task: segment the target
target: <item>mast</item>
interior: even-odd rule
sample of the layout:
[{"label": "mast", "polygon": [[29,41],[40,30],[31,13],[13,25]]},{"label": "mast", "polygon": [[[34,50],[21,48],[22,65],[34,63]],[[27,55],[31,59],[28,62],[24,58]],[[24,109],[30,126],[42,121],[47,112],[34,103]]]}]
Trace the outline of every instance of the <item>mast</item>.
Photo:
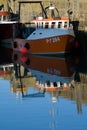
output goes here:
[{"label": "mast", "polygon": [[68,0],[68,12],[67,10],[69,21],[71,21],[71,17],[72,13],[73,13],[71,8],[70,7],[70,0]]},{"label": "mast", "polygon": [[17,0],[13,0],[13,3],[14,13],[16,13],[15,10],[16,12],[15,7],[15,1]]},{"label": "mast", "polygon": [[74,0],[74,4],[73,2],[74,8],[74,13],[76,20],[78,18],[79,10],[79,0]]},{"label": "mast", "polygon": [[13,12],[11,8],[11,0],[7,0],[7,9],[9,13],[12,12]]}]

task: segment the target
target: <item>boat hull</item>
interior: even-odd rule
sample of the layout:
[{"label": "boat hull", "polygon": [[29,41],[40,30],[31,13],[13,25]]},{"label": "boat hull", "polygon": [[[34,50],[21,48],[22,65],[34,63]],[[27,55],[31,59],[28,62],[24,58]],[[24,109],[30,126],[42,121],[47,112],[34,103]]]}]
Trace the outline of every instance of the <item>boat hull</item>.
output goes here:
[{"label": "boat hull", "polygon": [[[71,38],[72,40],[73,38],[74,37],[67,35],[63,36],[62,34],[62,36],[58,36],[54,37],[56,36],[53,37],[41,39],[39,39],[32,41],[31,39],[29,42],[30,48],[29,52],[30,50],[30,53],[37,54],[62,54],[66,52],[69,52],[71,48],[73,45],[74,44],[69,42]],[[33,42],[35,43],[37,44],[33,44]]]},{"label": "boat hull", "polygon": [[5,42],[8,41],[8,40],[13,38],[17,36],[18,34],[17,35],[18,29],[18,22],[10,21],[12,22],[9,21],[7,22],[0,22],[0,42],[2,42],[2,40],[5,40]]},{"label": "boat hull", "polygon": [[7,47],[3,46],[0,46],[0,60],[1,58],[0,62],[1,64],[3,63],[7,64],[5,63],[12,63],[12,55],[13,51],[12,48]]},{"label": "boat hull", "polygon": [[[24,52],[20,50],[23,50],[24,47],[25,49],[27,44],[28,47],[26,53],[38,55],[51,55],[51,54],[53,55],[64,54],[71,51],[74,48],[75,44],[75,39],[74,35],[70,34],[69,35],[69,30],[68,32],[64,30],[63,29],[64,33],[60,33],[60,30],[56,29],[52,30],[54,29],[50,30],[52,29],[47,30],[49,31],[45,30],[43,32],[43,28],[41,31],[37,31],[33,32],[32,36],[31,34],[29,38],[25,39],[14,39],[13,43],[12,44],[13,50],[18,51]],[[34,38],[33,34],[34,35],[36,36]],[[36,34],[37,32],[37,35],[34,34]],[[47,36],[46,34],[47,32]]]}]

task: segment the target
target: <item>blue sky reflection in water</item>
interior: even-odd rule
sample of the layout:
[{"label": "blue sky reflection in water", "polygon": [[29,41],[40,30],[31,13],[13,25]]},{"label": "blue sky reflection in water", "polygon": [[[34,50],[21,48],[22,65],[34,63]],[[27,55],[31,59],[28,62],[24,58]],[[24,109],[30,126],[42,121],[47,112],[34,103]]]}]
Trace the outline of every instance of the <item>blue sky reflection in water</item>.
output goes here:
[{"label": "blue sky reflection in water", "polygon": [[[45,93],[44,97],[30,97],[22,98],[20,94],[19,96],[14,93],[10,92],[10,81],[6,80],[0,79],[0,130],[37,130],[35,129],[42,130],[78,130],[76,129],[82,130],[86,130],[87,128],[87,107],[86,105],[82,105],[82,113],[78,113],[77,106],[76,102],[72,100],[65,98],[64,98],[61,96],[58,97],[56,102],[52,102],[52,95],[47,93]],[[37,90],[30,87],[29,88],[29,92],[27,93],[34,93],[38,92]]]}]

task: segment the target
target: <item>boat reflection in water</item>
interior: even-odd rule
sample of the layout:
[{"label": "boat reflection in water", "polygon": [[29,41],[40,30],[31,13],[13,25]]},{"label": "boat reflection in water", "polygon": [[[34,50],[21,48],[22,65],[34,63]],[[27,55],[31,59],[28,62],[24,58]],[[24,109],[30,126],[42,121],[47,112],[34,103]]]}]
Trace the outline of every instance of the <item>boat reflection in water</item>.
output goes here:
[{"label": "boat reflection in water", "polygon": [[13,59],[15,64],[19,64],[23,66],[24,67],[24,71],[22,68],[22,74],[26,75],[30,72],[32,73],[30,74],[36,78],[36,81],[35,86],[40,89],[40,87],[43,91],[45,87],[46,92],[47,91],[53,91],[58,89],[61,88],[64,90],[67,90],[71,88],[71,82],[72,82],[74,78],[75,66],[75,60],[71,59],[71,57],[70,56],[66,58],[60,58],[48,57],[32,56],[32,55],[30,56],[24,55],[20,53],[17,53],[17,52],[13,54]]},{"label": "boat reflection in water", "polygon": [[27,75],[23,72],[27,70],[20,64],[15,64],[14,62],[14,71],[11,76],[10,90],[11,92],[16,94],[17,96],[28,97],[44,97],[44,92],[30,93],[32,94],[29,93],[28,95],[29,87],[27,86],[31,86],[34,87],[36,82],[36,78],[32,76],[30,72],[27,73]]},{"label": "boat reflection in water", "polygon": [[7,80],[11,77],[10,76],[13,72],[14,67],[12,63],[10,64],[6,64],[2,63],[0,66],[0,78]]},{"label": "boat reflection in water", "polygon": [[[14,65],[15,73],[14,73],[16,78],[20,77],[20,82],[22,87],[21,88],[23,97],[44,97],[45,92],[37,89],[36,87],[37,83],[38,83],[44,86],[47,82],[48,80],[50,83],[51,86],[53,84],[51,83],[59,82],[69,84],[71,84],[74,79],[75,75],[76,61],[76,59],[74,59],[70,56],[65,58],[61,58],[45,57],[30,56],[24,55],[20,53],[15,52],[13,53],[13,57]],[[47,93],[51,94],[52,100],[52,102],[57,102],[59,96],[70,100],[75,101],[76,106],[77,104],[77,109],[78,113],[82,113],[82,104],[87,104],[86,99],[87,95],[86,93],[86,89],[85,85],[81,85],[77,83],[78,84],[75,84],[74,88],[67,90],[61,90],[51,91]],[[29,94],[29,90],[28,90],[30,87],[31,86],[35,89],[37,93]],[[24,94],[22,86],[28,86],[27,92],[25,93]],[[82,96],[83,94],[84,92],[84,97]],[[19,70],[20,67],[20,72]],[[21,73],[21,77],[20,75]]]},{"label": "boat reflection in water", "polygon": [[[36,79],[34,76],[33,78],[31,74],[29,74],[26,76],[27,75],[22,75],[21,71],[22,73],[23,69],[23,66],[17,65],[15,63],[14,67],[15,73],[14,72],[12,76],[11,74],[11,80],[10,91],[14,93],[18,96],[27,97],[43,97],[44,95],[45,94],[41,92],[40,94],[40,92],[34,93],[30,93],[32,94],[28,93],[29,89],[28,85],[29,86],[30,86],[34,87],[35,85]],[[21,70],[22,68],[22,71]]]}]

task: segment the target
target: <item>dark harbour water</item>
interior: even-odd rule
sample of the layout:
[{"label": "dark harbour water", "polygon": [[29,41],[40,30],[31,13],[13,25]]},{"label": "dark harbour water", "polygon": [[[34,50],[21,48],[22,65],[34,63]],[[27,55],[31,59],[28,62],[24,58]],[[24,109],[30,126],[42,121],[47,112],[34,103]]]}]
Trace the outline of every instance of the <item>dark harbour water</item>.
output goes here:
[{"label": "dark harbour water", "polygon": [[[35,86],[35,84],[37,80],[41,83],[45,83],[47,79],[51,82],[55,82],[59,81],[68,83],[70,82],[77,77],[75,72],[78,72],[78,68],[82,68],[80,73],[85,72],[83,68],[83,64],[78,64],[79,59],[70,58],[72,57],[62,58],[57,58],[49,57],[51,58],[42,57],[44,58],[33,56],[29,57],[25,56],[23,56],[20,54],[16,54],[18,58],[19,59],[15,59],[13,54],[13,59],[15,60],[11,61],[16,65],[16,64],[20,64],[21,69],[22,67],[21,76],[21,80],[19,75],[17,78],[17,73],[14,74],[13,68],[11,74],[5,74],[0,76],[0,130],[38,130],[86,130],[87,128],[87,90],[86,81],[84,80],[86,82],[80,82],[75,84],[73,88],[69,90],[52,92],[47,92],[43,93],[43,92],[38,90]],[[22,85],[23,85],[27,86],[22,94],[22,89],[17,89],[17,84],[21,81]],[[18,68],[14,67],[17,72]]]}]

